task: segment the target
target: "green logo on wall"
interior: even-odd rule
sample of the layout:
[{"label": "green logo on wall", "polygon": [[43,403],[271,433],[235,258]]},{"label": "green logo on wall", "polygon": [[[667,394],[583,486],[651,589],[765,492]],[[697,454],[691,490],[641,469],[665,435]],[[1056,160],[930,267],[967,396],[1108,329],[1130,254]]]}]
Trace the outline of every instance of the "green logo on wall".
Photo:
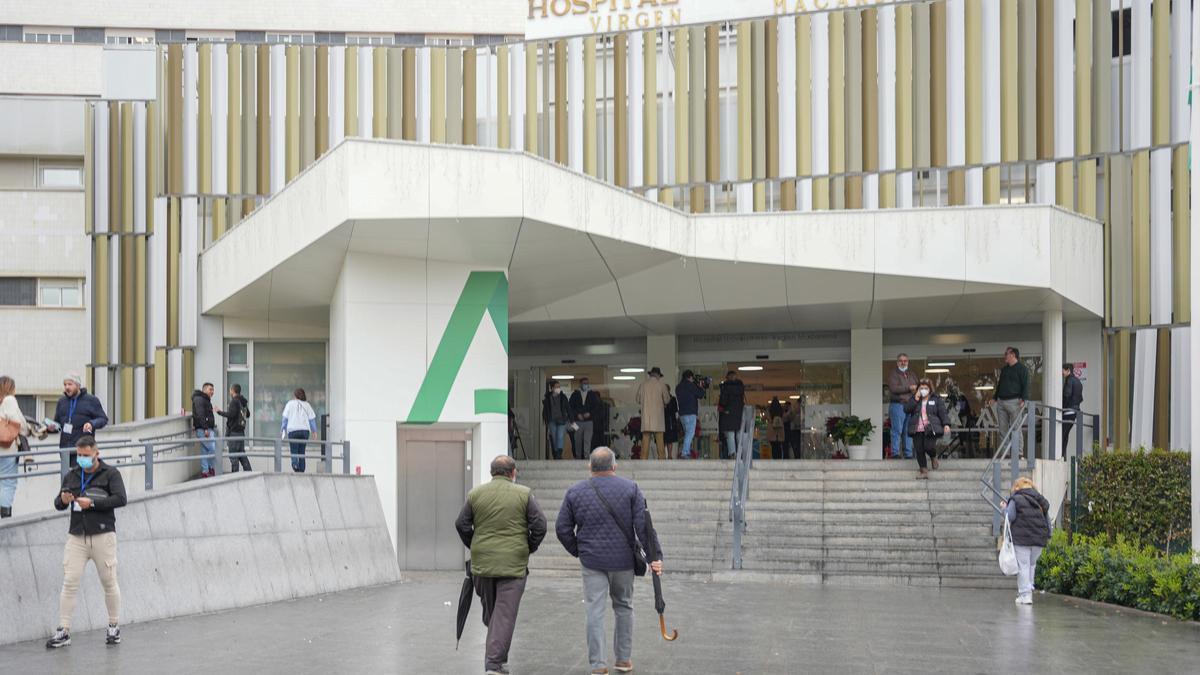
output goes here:
[{"label": "green logo on wall", "polygon": [[[508,283],[504,272],[471,272],[455,307],[406,421],[410,424],[432,424],[438,421],[464,361],[471,343],[483,322],[484,314],[489,315],[507,355],[508,349]],[[507,414],[507,389],[476,389],[474,399],[475,414],[488,413]]]}]

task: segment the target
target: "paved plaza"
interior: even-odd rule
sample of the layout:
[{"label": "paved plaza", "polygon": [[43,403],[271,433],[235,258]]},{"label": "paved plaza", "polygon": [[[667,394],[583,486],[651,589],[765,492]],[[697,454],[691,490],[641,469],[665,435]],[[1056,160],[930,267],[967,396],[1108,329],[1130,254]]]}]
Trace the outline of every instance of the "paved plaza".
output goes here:
[{"label": "paved plaza", "polygon": [[[1200,660],[1200,626],[1102,608],[1052,596],[1038,596],[1034,607],[1017,607],[1006,591],[944,590],[886,586],[871,588],[791,584],[682,581],[666,577],[669,626],[679,629],[680,639],[670,644],[659,638],[650,582],[639,580],[634,658],[637,673],[1033,673],[1195,673]],[[123,645],[106,649],[102,632],[77,633],[70,648],[48,653],[39,641],[0,647],[0,673],[224,674],[371,673],[481,673],[484,633],[476,603],[459,651],[454,650],[453,627],[460,577],[450,574],[406,575],[403,583],[222,613],[126,626]],[[582,610],[577,581],[532,577],[529,583],[509,664],[514,675],[587,673]]]}]

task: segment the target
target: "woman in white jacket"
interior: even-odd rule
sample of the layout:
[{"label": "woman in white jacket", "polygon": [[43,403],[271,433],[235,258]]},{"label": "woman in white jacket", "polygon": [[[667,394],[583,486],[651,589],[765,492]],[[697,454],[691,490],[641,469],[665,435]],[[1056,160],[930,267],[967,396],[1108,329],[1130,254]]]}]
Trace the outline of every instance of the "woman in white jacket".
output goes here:
[{"label": "woman in white jacket", "polygon": [[305,454],[308,439],[316,433],[316,416],[311,405],[307,402],[305,391],[301,388],[296,388],[294,392],[294,398],[287,403],[283,411],[281,430],[283,438],[294,440],[290,444],[293,472],[303,473],[306,469]]},{"label": "woman in white jacket", "polygon": [[[12,516],[12,509],[17,486],[19,439],[14,439],[7,448],[0,445],[0,518],[8,518]],[[7,376],[0,376],[0,424],[15,427],[18,434],[22,436],[28,436],[29,428],[15,396],[15,381]]]}]

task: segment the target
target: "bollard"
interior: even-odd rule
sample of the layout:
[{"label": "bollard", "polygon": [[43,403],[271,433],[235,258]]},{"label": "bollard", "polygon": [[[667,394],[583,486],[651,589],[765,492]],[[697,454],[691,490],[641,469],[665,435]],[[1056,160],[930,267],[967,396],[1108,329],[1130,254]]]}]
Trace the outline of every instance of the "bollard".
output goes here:
[{"label": "bollard", "polygon": [[154,455],[152,443],[146,443],[144,446],[144,462],[145,468],[144,472],[145,484],[145,489],[148,491],[153,490],[154,466]]},{"label": "bollard", "polygon": [[282,472],[282,441],[279,439],[274,439],[274,471],[278,473]]}]

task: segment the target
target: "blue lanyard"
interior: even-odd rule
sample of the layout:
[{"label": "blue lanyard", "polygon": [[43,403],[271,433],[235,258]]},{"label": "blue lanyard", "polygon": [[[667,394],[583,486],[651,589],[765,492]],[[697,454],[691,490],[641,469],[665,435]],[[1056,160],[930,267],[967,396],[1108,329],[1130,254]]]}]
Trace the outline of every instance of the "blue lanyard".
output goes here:
[{"label": "blue lanyard", "polygon": [[78,395],[70,401],[68,416],[66,423],[71,425],[73,422],[73,417],[78,401],[82,394]]},{"label": "blue lanyard", "polygon": [[88,472],[81,470],[81,481],[80,496],[85,496],[86,490],[91,481],[95,475],[94,473],[90,474]]}]

